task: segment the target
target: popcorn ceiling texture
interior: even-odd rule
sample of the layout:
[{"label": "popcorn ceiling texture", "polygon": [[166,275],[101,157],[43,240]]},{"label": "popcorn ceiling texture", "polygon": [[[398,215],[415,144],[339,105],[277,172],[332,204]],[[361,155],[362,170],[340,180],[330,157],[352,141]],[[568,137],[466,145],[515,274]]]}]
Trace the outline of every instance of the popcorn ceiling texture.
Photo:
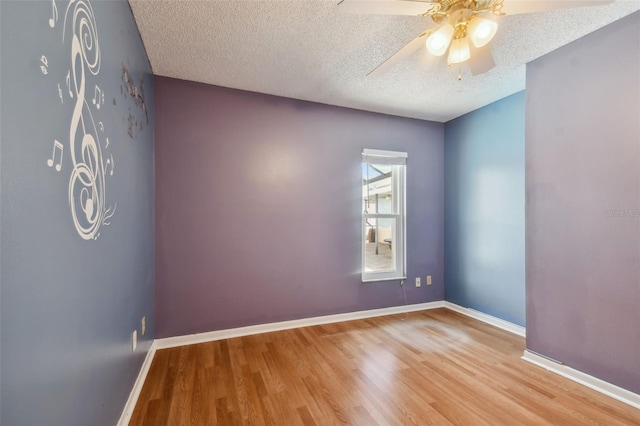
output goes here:
[{"label": "popcorn ceiling texture", "polygon": [[491,45],[497,67],[482,76],[471,76],[465,64],[459,68],[464,80],[457,81],[458,67],[447,67],[445,57],[433,58],[423,48],[381,76],[366,78],[368,73],[423,31],[435,25],[430,18],[405,16],[350,15],[340,13],[336,0],[251,1],[169,1],[129,0],[155,74],[227,87],[388,114],[444,122],[524,89],[525,85],[525,64],[639,9],[640,1],[619,0],[609,5],[503,17],[497,34]]}]

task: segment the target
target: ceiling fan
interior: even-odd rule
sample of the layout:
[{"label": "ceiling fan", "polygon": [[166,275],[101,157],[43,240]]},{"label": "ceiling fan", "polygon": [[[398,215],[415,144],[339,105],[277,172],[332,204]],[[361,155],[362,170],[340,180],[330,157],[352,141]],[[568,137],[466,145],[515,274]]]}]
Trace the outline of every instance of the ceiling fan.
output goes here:
[{"label": "ceiling fan", "polygon": [[612,3],[614,0],[436,0],[432,1],[414,0],[343,0],[338,4],[340,12],[355,14],[407,15],[431,17],[437,27],[424,31],[367,75],[372,76],[381,74],[423,46],[434,56],[442,56],[448,51],[447,63],[451,65],[467,62],[473,75],[484,74],[496,65],[488,45],[498,31],[498,18],[502,16],[546,11],[565,8],[587,7]]}]

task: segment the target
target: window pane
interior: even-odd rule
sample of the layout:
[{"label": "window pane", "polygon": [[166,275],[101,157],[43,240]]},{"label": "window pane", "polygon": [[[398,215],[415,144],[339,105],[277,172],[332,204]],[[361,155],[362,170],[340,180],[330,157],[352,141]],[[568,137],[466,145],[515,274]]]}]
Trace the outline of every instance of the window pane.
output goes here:
[{"label": "window pane", "polygon": [[365,241],[364,262],[365,272],[374,272],[391,271],[395,270],[395,248],[393,242],[395,239],[396,219],[376,219],[370,218],[364,220],[364,235]]},{"label": "window pane", "polygon": [[361,197],[363,217],[362,262],[362,282],[381,281],[386,281],[405,278],[406,261],[405,260],[404,226],[405,214],[404,210],[405,200],[406,182],[405,178],[407,154],[403,152],[363,149],[363,162],[361,166],[362,180],[362,190]]},{"label": "window pane", "polygon": [[394,204],[393,185],[393,174],[394,170],[397,166],[378,164],[363,163],[363,212],[371,214],[379,213],[386,214],[396,214],[396,209]]}]

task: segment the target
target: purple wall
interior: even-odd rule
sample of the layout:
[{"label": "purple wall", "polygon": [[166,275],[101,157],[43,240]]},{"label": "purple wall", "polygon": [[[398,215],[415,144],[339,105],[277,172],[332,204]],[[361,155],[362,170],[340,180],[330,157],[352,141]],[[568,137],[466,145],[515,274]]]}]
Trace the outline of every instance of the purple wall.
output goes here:
[{"label": "purple wall", "polygon": [[527,72],[526,146],[527,347],[582,371],[635,392],[640,392],[640,80],[640,13],[635,13],[529,64]]},{"label": "purple wall", "polygon": [[407,220],[408,274],[412,283],[416,276],[434,275],[433,287],[405,287],[409,304],[443,299],[443,124],[434,123],[358,111],[165,78],[156,78],[156,337],[173,336],[271,322],[394,306],[405,303],[399,281],[361,284],[361,256],[361,148],[408,151],[407,182]]}]

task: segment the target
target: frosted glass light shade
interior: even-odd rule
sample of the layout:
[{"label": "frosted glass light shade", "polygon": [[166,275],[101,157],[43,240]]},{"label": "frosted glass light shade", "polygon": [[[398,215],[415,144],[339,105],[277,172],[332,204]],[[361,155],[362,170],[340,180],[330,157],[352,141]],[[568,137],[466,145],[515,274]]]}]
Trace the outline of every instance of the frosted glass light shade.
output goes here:
[{"label": "frosted glass light shade", "polygon": [[474,45],[479,48],[484,46],[490,42],[497,32],[498,24],[491,20],[482,18],[475,16],[470,21],[467,28],[469,37]]},{"label": "frosted glass light shade", "polygon": [[470,57],[470,49],[469,44],[468,37],[465,37],[453,40],[449,52],[448,61],[448,65],[460,63],[467,61]]},{"label": "frosted glass light shade", "polygon": [[437,56],[441,56],[445,53],[451,42],[454,32],[454,27],[450,24],[444,25],[428,37],[426,41],[426,48],[432,55]]}]

